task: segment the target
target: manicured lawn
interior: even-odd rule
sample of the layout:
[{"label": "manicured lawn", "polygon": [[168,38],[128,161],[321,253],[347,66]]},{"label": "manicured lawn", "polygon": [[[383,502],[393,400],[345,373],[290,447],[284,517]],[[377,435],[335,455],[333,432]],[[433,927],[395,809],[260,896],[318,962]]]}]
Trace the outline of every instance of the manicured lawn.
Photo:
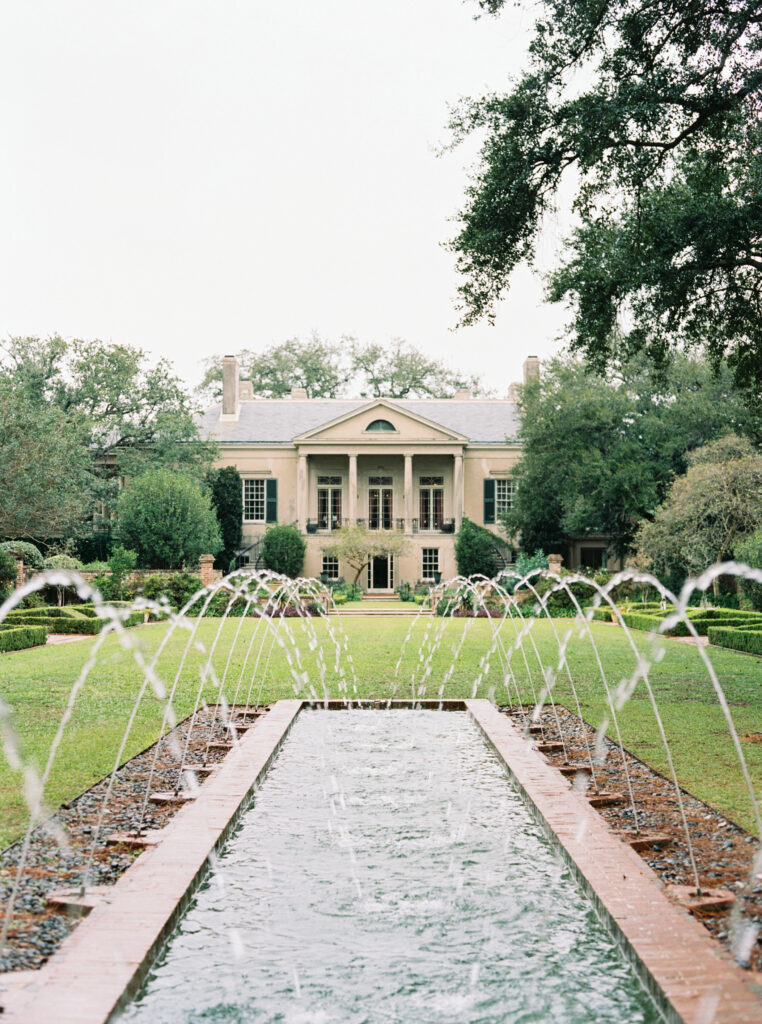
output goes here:
[{"label": "manicured lawn", "polygon": [[[214,702],[222,676],[227,700],[272,702],[278,698],[317,695],[485,697],[501,702],[515,702],[515,686],[506,687],[506,664],[510,665],[524,701],[530,701],[544,678],[537,656],[545,668],[556,668],[559,648],[549,623],[537,622],[523,650],[510,652],[517,633],[508,622],[499,637],[504,656],[494,646],[495,621],[420,619],[405,647],[398,676],[394,670],[412,618],[348,618],[344,623],[347,647],[339,660],[323,621],[282,620],[257,626],[255,620],[225,622],[211,657],[213,673],[202,681],[204,700]],[[677,640],[665,640],[665,656],[650,672],[682,785],[748,827],[752,825],[750,805],[722,713],[697,649]],[[75,702],[47,788],[48,805],[53,807],[72,797],[110,771],[144,677],[133,658],[136,651],[149,661],[167,632],[165,624],[155,624],[128,631],[135,651],[124,651],[113,636],[106,640]],[[69,644],[0,656],[0,697],[11,710],[11,721],[24,754],[42,768],[72,688],[97,641],[89,638]],[[202,621],[194,638],[181,629],[172,634],[157,663],[157,671],[169,690],[185,654],[173,703],[179,718],[192,711],[208,655],[197,649],[196,641],[211,651],[222,620]],[[712,647],[708,651],[727,695],[739,734],[762,733],[762,660]],[[666,759],[645,688],[641,682],[619,717],[625,744],[654,767],[666,771]],[[605,696],[593,647],[575,632],[568,645],[568,662],[585,717],[597,725],[605,709]],[[635,658],[621,628],[592,623],[593,635],[611,688],[634,672]],[[3,759],[0,769],[0,847],[23,832],[25,817],[20,774],[12,772]],[[122,759],[126,759],[157,738],[163,707],[149,690],[141,702]],[[758,797],[762,795],[762,743],[743,742]],[[558,702],[576,708],[565,672],[560,673],[554,692]],[[633,634],[641,651],[649,649],[646,634]],[[560,637],[572,626],[568,620],[555,620]],[[338,619],[330,619],[331,627],[338,631]]]}]

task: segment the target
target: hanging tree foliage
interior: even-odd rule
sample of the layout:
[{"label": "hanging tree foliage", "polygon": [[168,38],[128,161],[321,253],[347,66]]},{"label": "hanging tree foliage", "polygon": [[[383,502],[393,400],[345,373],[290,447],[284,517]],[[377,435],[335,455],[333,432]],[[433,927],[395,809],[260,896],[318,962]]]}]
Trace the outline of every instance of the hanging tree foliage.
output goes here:
[{"label": "hanging tree foliage", "polygon": [[[549,297],[572,304],[571,343],[600,370],[622,352],[644,351],[659,365],[681,346],[705,346],[717,362],[724,357],[752,395],[762,382],[762,131],[760,122],[762,78],[762,2],[758,0],[540,0],[528,64],[508,92],[462,103],[451,121],[455,142],[476,131],[484,136],[480,161],[461,213],[461,231],[451,243],[463,281],[460,289],[463,323],[493,316],[496,302],[506,293],[514,267],[531,258],[545,215],[554,210],[562,185],[573,189],[577,223],[550,282]],[[484,10],[497,14],[507,0],[478,0]]]}]

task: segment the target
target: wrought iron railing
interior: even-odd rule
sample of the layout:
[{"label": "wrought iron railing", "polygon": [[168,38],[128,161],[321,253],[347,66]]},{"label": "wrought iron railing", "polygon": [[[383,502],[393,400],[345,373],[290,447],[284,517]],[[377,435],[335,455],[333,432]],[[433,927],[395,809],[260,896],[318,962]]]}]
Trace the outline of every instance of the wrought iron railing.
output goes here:
[{"label": "wrought iron railing", "polygon": [[438,519],[434,516],[426,518],[414,518],[412,521],[412,533],[430,533],[453,534],[455,531],[455,519]]}]

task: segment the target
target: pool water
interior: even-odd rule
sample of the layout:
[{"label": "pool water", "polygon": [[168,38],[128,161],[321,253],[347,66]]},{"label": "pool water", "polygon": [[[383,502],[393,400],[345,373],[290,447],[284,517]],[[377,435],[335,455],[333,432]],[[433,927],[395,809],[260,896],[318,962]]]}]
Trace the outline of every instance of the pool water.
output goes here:
[{"label": "pool water", "polygon": [[503,764],[465,712],[403,711],[302,711],[252,803],[136,1000],[120,1019],[141,1024],[205,1024],[276,1021],[291,1024],[348,1024],[462,1022],[477,1023],[658,1022],[662,1019],[558,853],[542,834],[509,780]]}]

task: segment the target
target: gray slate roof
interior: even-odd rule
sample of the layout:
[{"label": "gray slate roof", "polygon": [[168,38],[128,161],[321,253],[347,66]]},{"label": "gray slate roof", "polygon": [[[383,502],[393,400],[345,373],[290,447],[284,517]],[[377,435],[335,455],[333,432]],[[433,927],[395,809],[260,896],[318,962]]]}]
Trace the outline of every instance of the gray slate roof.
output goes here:
[{"label": "gray slate roof", "polygon": [[[203,437],[222,443],[287,443],[304,433],[369,404],[370,399],[311,399],[305,400],[287,398],[283,399],[262,399],[242,402],[238,421],[220,421],[221,404],[213,407],[197,417]],[[519,423],[518,406],[512,401],[487,399],[453,400],[418,400],[396,399],[389,402],[469,438],[472,443],[503,443],[516,437]]]}]

